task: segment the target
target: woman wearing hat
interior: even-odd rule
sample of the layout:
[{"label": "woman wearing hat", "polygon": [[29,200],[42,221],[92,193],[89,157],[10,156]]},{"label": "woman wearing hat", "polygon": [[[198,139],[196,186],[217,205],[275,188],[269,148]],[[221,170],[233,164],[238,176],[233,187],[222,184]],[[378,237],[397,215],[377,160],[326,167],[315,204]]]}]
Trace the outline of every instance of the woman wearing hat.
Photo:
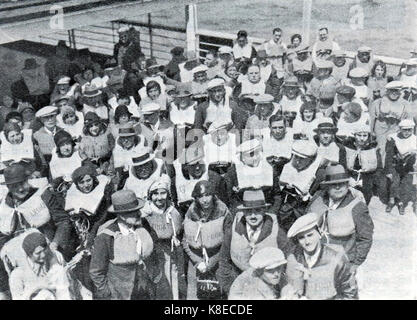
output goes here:
[{"label": "woman wearing hat", "polygon": [[350,65],[349,67],[349,71],[350,71],[355,68],[360,68],[364,69],[367,73],[369,75],[373,67],[375,62],[373,52],[371,48],[366,46],[362,46],[358,48],[357,53],[354,59]]},{"label": "woman wearing hat", "polygon": [[183,245],[185,252],[189,258],[187,278],[188,282],[187,293],[187,299],[191,300],[200,299],[219,299],[223,296],[215,275],[220,257],[220,248],[223,240],[224,232],[224,221],[230,214],[229,210],[223,202],[216,197],[212,184],[206,180],[202,180],[197,183],[192,192],[193,203],[190,206],[184,218],[184,232]]},{"label": "woman wearing hat", "polygon": [[81,98],[83,107],[82,111],[85,117],[88,112],[92,112],[98,115],[101,119],[105,120],[109,120],[109,110],[107,106],[103,103],[102,92],[96,85],[92,84],[90,85],[86,85]]},{"label": "woman wearing hat", "polygon": [[134,192],[127,190],[121,190],[114,193],[111,198],[111,205],[107,211],[117,217],[102,225],[94,241],[89,272],[95,287],[95,298],[100,299],[123,300],[146,300],[158,298],[158,289],[162,281],[166,281],[163,271],[163,253],[156,241],[157,237],[147,221],[141,218],[141,210],[145,204],[145,200],[136,198]]},{"label": "woman wearing hat", "polygon": [[[166,299],[172,299],[177,300],[186,298],[186,286],[184,270],[184,253],[181,245],[182,231],[182,227],[183,220],[181,215],[173,205],[171,198],[171,181],[168,175],[164,174],[151,184],[148,191],[147,202],[142,210],[143,215],[157,235],[158,237],[157,243],[160,245],[164,253],[164,273],[170,285],[169,289],[166,293]],[[158,297],[158,299],[163,299],[163,297]]]},{"label": "woman wearing hat", "polygon": [[60,127],[67,132],[73,137],[76,142],[80,141],[83,132],[84,122],[84,116],[82,112],[76,111],[75,106],[65,105],[60,108],[60,112],[57,117],[57,122]]},{"label": "woman wearing hat", "polygon": [[362,100],[366,106],[369,104],[369,99],[370,91],[367,85],[367,80],[369,76],[369,74],[365,69],[357,67],[357,68],[352,69],[349,71],[348,78],[350,79],[345,82],[346,85],[351,86],[355,89],[355,97]]},{"label": "woman wearing hat", "polygon": [[20,126],[15,123],[6,123],[3,130],[2,134],[0,135],[1,139],[1,145],[0,149],[1,155],[1,160],[4,164],[10,161],[21,161],[22,159],[35,161],[35,158],[39,157],[37,153],[35,155],[35,152],[32,140],[32,131],[30,130],[21,129]]},{"label": "woman wearing hat", "polygon": [[236,213],[234,217],[227,217],[224,224],[224,237],[220,253],[220,257],[219,268],[217,272],[217,277],[224,292],[228,293],[231,285],[238,275],[250,268],[251,264],[250,262],[254,255],[264,248],[269,247],[278,248],[288,254],[292,245],[288,241],[285,232],[279,225],[276,215],[270,211],[270,205],[265,202],[265,197],[261,189],[256,190],[248,190],[243,192],[243,202],[236,209]]},{"label": "woman wearing hat", "polygon": [[320,115],[317,111],[315,104],[308,102],[304,102],[301,106],[298,114],[293,123],[292,130],[294,135],[294,139],[298,140],[299,139],[303,139],[312,140],[314,135],[314,130],[317,126],[320,120]]},{"label": "woman wearing hat", "polygon": [[319,218],[319,227],[321,231],[325,236],[327,243],[338,245],[343,247],[348,257],[354,271],[365,261],[371,247],[373,239],[373,230],[374,226],[367,205],[349,189],[350,176],[341,165],[337,165],[327,167],[324,180],[321,184],[323,190],[315,195],[306,212],[313,212],[317,214]]},{"label": "woman wearing hat", "polygon": [[333,67],[333,63],[328,60],[323,60],[319,59],[315,65],[314,77],[308,85],[306,93],[311,94],[318,99],[325,98],[329,99],[334,97],[336,93],[336,87],[340,85],[340,84],[335,77],[331,75]]},{"label": "woman wearing hat", "polygon": [[410,201],[412,202],[414,213],[416,213],[417,204],[416,203],[416,180],[417,162],[416,158],[417,154],[417,137],[413,132],[415,128],[415,124],[413,120],[408,119],[400,121],[399,125],[400,131],[389,136],[386,146],[386,152],[385,169],[387,176],[390,180],[390,197],[386,211],[390,212],[397,202],[400,215],[405,213],[405,209]]}]

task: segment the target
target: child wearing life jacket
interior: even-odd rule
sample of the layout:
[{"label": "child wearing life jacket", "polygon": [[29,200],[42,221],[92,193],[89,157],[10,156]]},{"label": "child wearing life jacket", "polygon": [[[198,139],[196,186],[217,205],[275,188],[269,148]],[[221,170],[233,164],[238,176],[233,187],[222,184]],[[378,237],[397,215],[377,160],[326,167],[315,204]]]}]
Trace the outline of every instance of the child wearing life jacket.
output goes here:
[{"label": "child wearing life jacket", "polygon": [[414,213],[416,213],[416,171],[417,136],[413,133],[415,126],[414,120],[406,119],[399,123],[400,132],[389,135],[386,145],[386,154],[385,169],[387,176],[391,183],[389,188],[390,196],[388,204],[386,208],[386,212],[391,212],[392,208],[397,204],[400,215],[403,215],[408,202],[412,201]]}]

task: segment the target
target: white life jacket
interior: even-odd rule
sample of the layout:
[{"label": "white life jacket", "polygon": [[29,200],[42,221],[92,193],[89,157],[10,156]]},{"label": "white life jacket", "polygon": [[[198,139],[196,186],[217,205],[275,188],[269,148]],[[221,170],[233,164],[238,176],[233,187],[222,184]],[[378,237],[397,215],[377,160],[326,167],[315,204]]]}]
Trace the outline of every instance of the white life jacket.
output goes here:
[{"label": "white life jacket", "polygon": [[184,220],[184,237],[191,248],[198,249],[204,247],[209,249],[218,247],[222,244],[223,240],[223,229],[224,215],[216,219],[205,222],[195,221],[191,220],[187,215]]},{"label": "white life jacket", "polygon": [[212,141],[210,133],[203,137],[204,145],[205,162],[208,164],[216,162],[227,162],[229,163],[236,162],[236,147],[235,140],[236,138],[234,134],[228,133],[228,140],[223,145],[219,146]]},{"label": "white life jacket", "polygon": [[61,113],[57,115],[57,125],[64,130],[69,133],[72,137],[77,138],[81,136],[83,131],[84,125],[84,116],[82,112],[76,111],[75,113],[78,118],[78,121],[74,124],[73,125],[65,124],[63,121]]},{"label": "white life jacket", "polygon": [[139,141],[138,145],[135,146],[128,150],[125,149],[117,143],[116,144],[112,152],[113,154],[114,168],[117,168],[122,167],[127,170],[132,166],[133,162],[132,163],[132,158],[135,154],[139,153],[139,154],[144,150],[149,150],[149,148],[145,146],[145,137],[143,136],[139,136],[140,141]]},{"label": "white life jacket", "polygon": [[84,193],[78,190],[74,182],[67,192],[65,203],[65,210],[68,211],[80,212],[82,209],[87,215],[91,216],[95,215],[98,208],[104,196],[104,191],[107,185],[111,181],[108,177],[100,174],[97,178],[99,183],[90,193]]},{"label": "white life jacket", "polygon": [[155,77],[145,77],[147,78],[143,79],[144,87],[140,88],[138,92],[142,100],[143,99],[146,97],[147,97],[146,86],[150,81],[156,81],[160,86],[161,90],[161,94],[164,94],[166,90],[166,87],[162,78],[163,77],[157,76]]},{"label": "white life jacket", "polygon": [[265,92],[266,87],[265,82],[264,83],[261,79],[258,83],[255,84],[246,79],[243,79],[241,83],[241,94],[264,94]]},{"label": "white life jacket", "polygon": [[238,59],[243,57],[249,59],[251,58],[252,52],[252,45],[249,43],[247,43],[243,48],[237,44],[236,43],[233,47],[233,54],[235,59]]},{"label": "white life jacket", "polygon": [[210,101],[209,100],[209,105],[207,109],[206,110],[206,118],[204,124],[211,123],[218,119],[226,119],[230,122],[232,122],[231,116],[232,112],[232,110],[229,105],[229,99],[230,98],[226,97],[225,98],[224,104],[221,104],[217,106],[215,105]]},{"label": "white life jacket", "polygon": [[180,70],[180,79],[182,83],[187,83],[193,81],[193,75],[192,70],[186,70],[184,66],[186,62],[184,62],[178,65],[178,66]]},{"label": "white life jacket", "polygon": [[50,215],[49,210],[44,202],[41,197],[44,192],[47,188],[39,188],[31,197],[17,207],[13,208],[9,207],[6,203],[6,196],[0,204],[0,232],[4,234],[9,235],[14,231],[15,219],[20,220],[23,218],[28,223],[30,227],[37,228],[42,226],[47,223],[50,219]]},{"label": "white life jacket", "polygon": [[397,136],[397,133],[390,135],[393,140],[398,151],[403,158],[407,153],[408,153],[417,151],[417,137],[416,135],[412,135],[406,139],[402,139]]},{"label": "white life jacket", "polygon": [[266,158],[270,156],[283,157],[289,159],[291,158],[292,147],[293,141],[293,133],[291,129],[287,127],[286,131],[287,131],[284,138],[280,140],[277,140],[270,135],[271,134],[264,136],[262,143],[264,157]]},{"label": "white life jacket", "polygon": [[294,58],[292,61],[293,68],[293,72],[300,71],[312,71],[313,61],[312,59],[308,58],[306,60],[302,61],[297,58]]},{"label": "white life jacket", "polygon": [[343,117],[340,118],[337,124],[338,132],[337,130],[337,135],[340,136],[348,136],[353,137],[356,130],[358,128],[363,127],[361,126],[366,125],[370,126],[367,123],[367,119],[369,115],[370,114],[362,113],[361,117],[358,121],[351,123],[346,122]]},{"label": "white life jacket", "polygon": [[193,199],[191,195],[194,188],[197,183],[202,180],[208,180],[208,170],[206,170],[204,174],[198,179],[193,179],[191,176],[188,180],[183,176],[181,162],[180,164],[177,158],[173,163],[175,171],[175,185],[177,193],[178,203],[182,203]]},{"label": "white life jacket", "polygon": [[235,164],[237,180],[239,189],[250,188],[252,187],[256,189],[263,187],[273,187],[273,169],[271,165],[263,158],[260,162],[257,167],[251,167],[246,165],[239,160]]},{"label": "white life jacket", "polygon": [[264,239],[262,241],[255,244],[250,243],[247,238],[243,235],[239,234],[235,231],[236,227],[236,224],[240,222],[243,218],[243,212],[238,212],[233,222],[232,229],[232,235],[230,249],[230,255],[233,262],[241,271],[247,270],[250,266],[249,265],[249,260],[253,255],[256,252],[263,248],[270,247],[277,248],[278,222],[276,216],[266,213],[266,216],[270,216],[273,222],[271,233]]},{"label": "white life jacket", "polygon": [[297,171],[293,166],[291,162],[287,163],[283,168],[280,178],[280,182],[294,186],[298,189],[297,192],[301,192],[300,196],[309,196],[309,191],[312,185],[316,178],[316,173],[321,163],[321,159],[318,155],[316,159],[307,169],[301,171]]},{"label": "white life jacket", "polygon": [[164,164],[163,160],[155,158],[155,163],[156,161],[157,166],[156,170],[152,174],[152,175],[145,180],[136,178],[133,173],[134,167],[131,168],[129,176],[127,179],[123,189],[126,190],[130,190],[134,192],[138,198],[145,199],[147,198],[149,188],[153,182],[157,180],[162,174],[163,164]]},{"label": "white life jacket", "polygon": [[[173,236],[178,234],[182,227],[182,219],[180,215],[176,209],[172,205],[162,213],[152,211],[149,216],[148,214],[145,218],[156,233],[159,239],[171,239]],[[152,207],[149,202],[144,206]]]},{"label": "white life jacket", "polygon": [[364,172],[371,172],[376,170],[377,168],[378,161],[377,160],[377,149],[375,148],[367,150],[357,150],[351,149],[346,147],[346,153],[347,167],[349,170],[353,170],[354,164],[357,157],[358,155],[359,157],[359,162],[361,166],[361,170]]},{"label": "white life jacket", "polygon": [[328,160],[331,162],[335,163],[339,163],[339,154],[340,150],[336,143],[332,142],[327,146],[319,145],[318,148],[317,152],[320,157]]},{"label": "white life jacket", "polygon": [[189,124],[193,125],[195,120],[195,108],[197,104],[197,102],[195,102],[184,110],[180,110],[175,104],[176,103],[171,103],[170,118],[171,121],[176,125],[182,125],[186,123]]},{"label": "white life jacket", "polygon": [[300,109],[303,102],[301,98],[301,96],[297,96],[296,99],[292,100],[288,99],[288,97],[284,95],[279,103],[282,109],[282,112],[294,112],[298,114],[299,114]]},{"label": "white life jacket", "polygon": [[30,159],[34,159],[34,149],[32,139],[32,130],[22,130],[23,136],[23,141],[19,144],[11,144],[5,137],[2,131],[1,144],[1,161],[5,162],[10,160],[19,161],[24,158]]},{"label": "white life jacket", "polygon": [[81,166],[82,160],[77,150],[74,151],[71,157],[62,158],[58,157],[57,153],[55,148],[52,153],[52,157],[49,165],[52,179],[55,179],[59,177],[64,177],[66,181],[70,180],[72,174],[75,170]]},{"label": "white life jacket", "polygon": [[319,113],[317,113],[315,119],[310,122],[303,121],[298,115],[296,119],[294,120],[292,129],[294,134],[303,134],[311,141],[313,141],[313,138],[315,134],[314,129],[316,129],[320,121],[320,117],[321,117]]},{"label": "white life jacket", "polygon": [[106,119],[106,121],[109,117],[108,109],[107,106],[104,105],[96,107],[90,106],[86,104],[84,104],[83,107],[83,113],[85,116],[88,112],[92,112],[94,113],[102,119]]},{"label": "white life jacket", "polygon": [[264,67],[265,66],[260,66],[260,69],[261,81],[266,82],[270,78],[272,71],[272,66],[273,65],[269,64]]}]

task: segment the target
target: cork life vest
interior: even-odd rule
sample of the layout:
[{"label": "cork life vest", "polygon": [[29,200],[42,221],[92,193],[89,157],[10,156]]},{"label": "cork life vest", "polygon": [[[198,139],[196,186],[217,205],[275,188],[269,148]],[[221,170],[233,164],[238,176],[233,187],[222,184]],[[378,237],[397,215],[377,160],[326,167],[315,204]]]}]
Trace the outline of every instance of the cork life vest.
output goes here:
[{"label": "cork life vest", "polygon": [[321,157],[317,156],[316,160],[307,168],[301,171],[297,171],[293,166],[291,162],[284,165],[280,178],[280,182],[286,184],[292,185],[296,188],[297,192],[303,197],[309,195],[309,191],[312,185],[316,178],[316,173],[319,167],[321,162]]},{"label": "cork life vest", "polygon": [[402,157],[403,157],[408,153],[417,151],[417,137],[416,135],[412,135],[406,139],[400,139],[396,133],[391,135],[391,137],[393,140],[397,149],[401,156]]},{"label": "cork life vest", "polygon": [[218,162],[224,162],[231,163],[236,161],[236,149],[235,140],[236,138],[234,134],[228,133],[228,139],[223,145],[219,146],[212,141],[210,134],[203,136],[204,145],[204,149],[205,159],[207,164]]},{"label": "cork life vest", "polygon": [[235,59],[244,58],[250,59],[252,54],[252,45],[249,43],[247,43],[243,48],[237,44],[236,43],[233,47],[233,54]]},{"label": "cork life vest", "polygon": [[227,119],[231,122],[232,122],[231,113],[232,115],[232,110],[230,107],[229,102],[229,98],[226,96],[224,100],[224,103],[217,106],[211,101],[209,101],[209,104],[207,109],[206,110],[206,117],[204,123],[205,127],[209,123],[211,123],[218,119]]},{"label": "cork life vest", "polygon": [[145,137],[143,136],[139,136],[139,141],[138,145],[135,146],[128,150],[124,149],[120,144],[116,143],[115,147],[113,150],[113,155],[114,167],[117,168],[122,167],[127,170],[132,166],[133,162],[132,163],[132,158],[136,152],[140,153],[142,149],[143,150],[148,150],[148,147],[145,146]]},{"label": "cork life vest", "polygon": [[202,180],[208,180],[208,169],[199,179],[195,179],[191,177],[188,179],[185,178],[182,172],[182,167],[177,158],[173,163],[175,171],[175,185],[177,193],[178,203],[181,203],[189,201],[193,199],[191,195],[194,188],[197,183]]},{"label": "cork life vest", "polygon": [[253,255],[256,252],[263,248],[268,247],[273,247],[277,248],[278,222],[276,216],[268,213],[265,214],[272,218],[273,224],[271,233],[264,239],[262,241],[255,244],[250,242],[243,234],[238,234],[235,230],[237,224],[241,222],[244,217],[243,212],[238,212],[234,220],[232,227],[232,233],[230,253],[233,263],[242,271],[246,271],[249,267],[249,260]]},{"label": "cork life vest", "polygon": [[106,187],[110,180],[107,176],[101,175],[97,177],[99,184],[89,193],[84,193],[78,190],[74,182],[68,190],[65,201],[65,210],[78,212],[82,211],[89,216],[94,216],[104,196],[104,191]]},{"label": "cork life vest", "polygon": [[317,152],[320,157],[328,160],[335,163],[339,163],[339,154],[340,150],[336,143],[334,141],[327,146],[319,145],[318,148]]},{"label": "cork life vest", "polygon": [[260,66],[260,69],[261,81],[266,82],[270,78],[272,71],[272,66],[273,65],[269,64],[265,66]]},{"label": "cork life vest", "polygon": [[378,149],[374,148],[367,150],[357,150],[351,149],[346,147],[346,154],[347,168],[350,170],[354,170],[354,166],[356,158],[359,157],[359,162],[361,166],[362,171],[365,172],[371,172],[376,170],[377,168],[378,163],[377,158],[377,150]]},{"label": "cork life vest", "polygon": [[122,234],[120,231],[115,232],[106,228],[97,233],[99,234],[103,233],[113,237],[114,241],[113,246],[113,258],[109,261],[115,265],[125,265],[140,264],[144,259],[148,258],[151,254],[153,250],[154,246],[152,239],[149,233],[146,229],[142,228],[138,228],[133,232],[131,232],[127,235]]},{"label": "cork life vest", "polygon": [[106,132],[97,136],[83,135],[80,145],[80,149],[85,153],[88,158],[102,158],[107,157],[111,150],[108,138],[109,131]]},{"label": "cork life vest", "polygon": [[19,144],[11,144],[5,137],[3,131],[1,137],[1,161],[5,162],[10,160],[19,161],[22,159],[34,159],[34,149],[31,134],[32,136],[32,130],[22,130],[23,138],[22,142]]},{"label": "cork life vest", "polygon": [[164,239],[162,240],[170,239],[179,232],[182,226],[182,220],[180,215],[173,206],[169,206],[162,214],[152,212],[152,215],[146,216],[146,220],[148,221],[150,225],[156,233],[159,239]]},{"label": "cork life vest", "polygon": [[265,83],[261,80],[257,83],[253,83],[246,79],[243,79],[241,83],[241,94],[264,94],[265,92],[266,87]]},{"label": "cork life vest", "polygon": [[294,58],[292,61],[293,68],[293,72],[300,71],[308,71],[312,72],[313,62],[311,58],[307,58],[307,59],[302,61],[297,58]]},{"label": "cork life vest", "polygon": [[193,75],[192,70],[187,70],[185,67],[186,62],[185,62],[178,64],[178,65],[180,72],[180,79],[182,83],[184,83],[191,82],[193,79]]},{"label": "cork life vest", "polygon": [[224,215],[216,219],[205,222],[191,220],[187,215],[184,220],[184,235],[185,239],[191,248],[198,249],[203,248],[210,249],[218,247],[222,244],[223,238],[223,227]]},{"label": "cork life vest", "polygon": [[146,179],[140,179],[136,178],[133,172],[134,168],[132,166],[130,171],[129,176],[126,181],[123,190],[130,190],[134,192],[138,198],[145,199],[147,198],[149,188],[153,182],[157,180],[162,174],[163,168],[163,160],[155,158],[154,160],[157,166],[156,170],[151,174],[151,176]]},{"label": "cork life vest", "polygon": [[44,130],[46,130],[44,127],[34,133],[33,132],[33,137],[34,137],[40,149],[40,152],[44,155],[51,155],[53,149],[55,148],[54,135],[50,134]]},{"label": "cork life vest", "polygon": [[7,235],[11,235],[14,231],[16,221],[20,221],[20,225],[25,226],[22,222],[22,217],[31,228],[37,228],[42,226],[50,221],[50,215],[49,210],[45,203],[41,197],[46,188],[39,188],[31,197],[21,204],[15,208],[9,207],[6,203],[6,197],[1,201],[0,206],[0,232]]},{"label": "cork life vest", "polygon": [[195,120],[195,108],[197,104],[197,102],[195,102],[184,110],[178,108],[175,104],[176,103],[171,103],[170,118],[170,119],[174,124],[179,126],[181,125],[188,124],[193,125]]},{"label": "cork life vest", "polygon": [[262,144],[263,148],[264,157],[266,158],[270,156],[284,157],[285,158],[290,159],[292,150],[293,138],[293,134],[291,130],[287,128],[287,131],[284,138],[280,140],[277,140],[270,135],[264,136]]},{"label": "cork life vest", "polygon": [[71,125],[69,124],[64,123],[62,119],[62,115],[60,114],[57,115],[57,122],[59,127],[63,129],[70,134],[73,138],[77,138],[81,136],[83,131],[84,125],[84,116],[82,112],[76,111],[75,113],[78,118],[78,121],[74,124]]},{"label": "cork life vest", "polygon": [[303,102],[300,95],[296,97],[296,98],[292,100],[288,99],[288,97],[284,95],[279,103],[282,109],[282,112],[294,112],[298,114],[300,111],[301,106],[303,103]]},{"label": "cork life vest", "polygon": [[245,165],[242,161],[238,160],[235,165],[236,171],[237,180],[239,189],[252,188],[257,189],[263,187],[273,187],[273,169],[271,165],[263,158],[260,162],[257,167],[252,167]]},{"label": "cork life vest", "polygon": [[59,157],[55,149],[52,153],[52,157],[49,165],[52,179],[55,179],[59,177],[63,177],[70,181],[71,176],[74,171],[81,166],[82,160],[77,150],[76,149],[70,157]]}]

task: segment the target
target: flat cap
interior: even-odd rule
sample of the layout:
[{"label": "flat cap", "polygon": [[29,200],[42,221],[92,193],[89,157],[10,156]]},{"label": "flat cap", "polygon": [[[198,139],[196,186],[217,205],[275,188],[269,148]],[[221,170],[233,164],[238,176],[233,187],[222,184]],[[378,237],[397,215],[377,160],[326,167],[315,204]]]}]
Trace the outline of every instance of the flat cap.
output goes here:
[{"label": "flat cap", "polygon": [[206,72],[208,69],[209,68],[205,65],[199,65],[197,66],[192,69],[192,73],[194,74],[200,72]]},{"label": "flat cap", "polygon": [[319,59],[316,63],[316,68],[319,69],[324,69],[333,68],[334,66],[334,65],[331,61],[327,60]]},{"label": "flat cap", "polygon": [[160,110],[160,105],[156,103],[146,103],[142,108],[142,113],[145,114],[151,114]]},{"label": "flat cap", "polygon": [[346,53],[343,51],[339,49],[335,50],[333,50],[331,55],[335,57],[346,57]]},{"label": "flat cap", "polygon": [[355,127],[354,132],[354,134],[361,133],[371,133],[371,129],[369,124],[364,123],[360,125]]},{"label": "flat cap", "polygon": [[341,95],[349,97],[353,97],[354,96],[356,92],[355,88],[345,85],[343,85],[336,88],[336,93]]},{"label": "flat cap", "polygon": [[409,119],[404,119],[399,123],[399,127],[402,128],[414,128],[415,126],[415,124],[413,120]]},{"label": "flat cap", "polygon": [[292,238],[296,236],[302,232],[306,231],[318,225],[318,215],[315,213],[310,212],[298,218],[289,229],[287,234],[288,238]]},{"label": "flat cap", "polygon": [[58,108],[54,106],[45,106],[36,112],[35,116],[39,118],[49,116],[55,114],[55,115],[58,114]]},{"label": "flat cap", "polygon": [[218,49],[218,53],[221,54],[231,54],[233,53],[233,49],[231,47],[227,46],[222,46]]},{"label": "flat cap", "polygon": [[358,52],[371,52],[372,50],[373,49],[367,46],[362,46],[358,48]]},{"label": "flat cap", "polygon": [[353,69],[349,72],[349,76],[355,78],[359,78],[366,77],[368,76],[368,72],[365,69],[361,68],[358,67]]},{"label": "flat cap", "polygon": [[283,86],[288,87],[299,87],[299,85],[298,80],[296,76],[292,76],[288,77],[288,78],[284,80]]},{"label": "flat cap", "polygon": [[316,144],[308,140],[295,140],[292,146],[292,153],[302,158],[309,158],[314,157],[317,153],[317,148]]},{"label": "flat cap", "polygon": [[273,102],[274,98],[272,95],[268,94],[259,94],[261,95],[256,95],[253,100],[256,104],[264,104]]},{"label": "flat cap", "polygon": [[249,260],[249,264],[252,268],[257,269],[272,269],[287,263],[284,254],[280,249],[273,247],[265,247],[255,252],[253,256]]},{"label": "flat cap", "polygon": [[248,140],[239,145],[236,150],[238,152],[236,153],[252,152],[256,150],[258,150],[262,148],[262,146],[259,140],[257,139],[251,139],[253,140]]},{"label": "flat cap", "polygon": [[224,86],[225,85],[225,81],[223,79],[219,78],[215,78],[211,80],[210,80],[207,85],[207,90],[220,86]]},{"label": "flat cap", "polygon": [[386,89],[398,89],[398,90],[402,89],[404,85],[402,81],[392,81],[388,83],[385,86]]}]

